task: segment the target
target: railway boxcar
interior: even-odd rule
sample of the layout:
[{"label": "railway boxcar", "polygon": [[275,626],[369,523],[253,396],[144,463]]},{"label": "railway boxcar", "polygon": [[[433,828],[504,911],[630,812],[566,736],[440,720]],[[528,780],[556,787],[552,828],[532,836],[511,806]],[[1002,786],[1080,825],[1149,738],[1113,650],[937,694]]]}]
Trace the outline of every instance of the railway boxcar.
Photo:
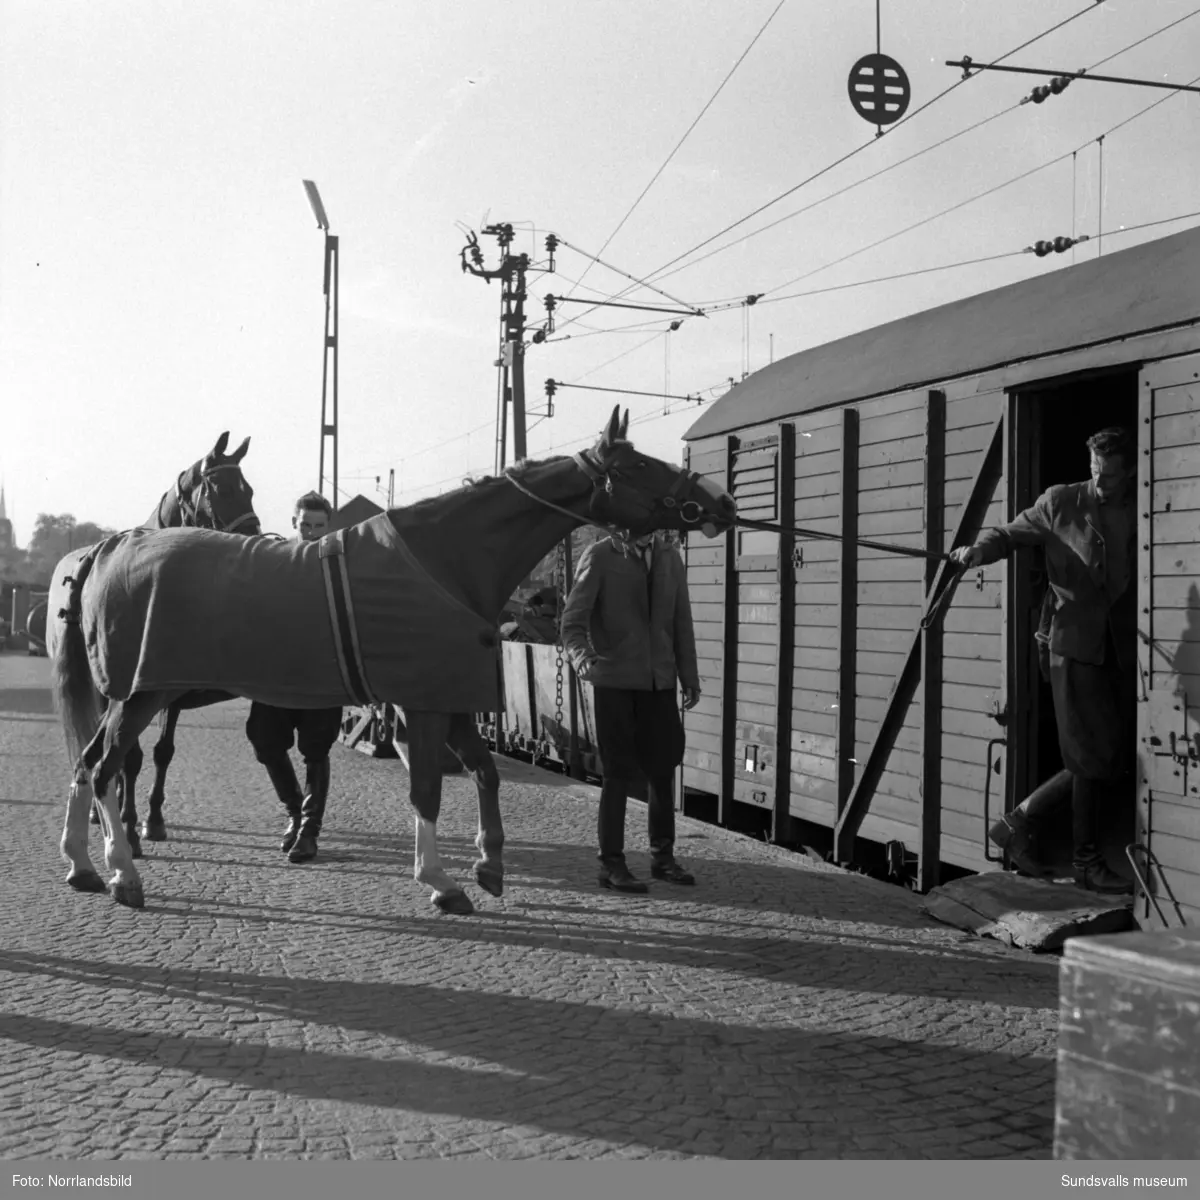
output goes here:
[{"label": "railway boxcar", "polygon": [[[1124,841],[1141,845],[1138,920],[1158,920],[1154,898],[1168,886],[1180,904],[1160,911],[1200,920],[1200,298],[1200,230],[1191,230],[939,307],[793,355],[749,376],[700,417],[684,436],[691,468],[716,478],[737,498],[742,516],[943,553],[1021,511],[1048,485],[1087,478],[1086,437],[1107,424],[1137,427],[1138,602],[1140,639],[1136,819]],[[946,864],[977,871],[989,867],[988,823],[1060,769],[1050,698],[1037,670],[1038,562],[1031,551],[963,576],[944,610],[929,611],[950,566],[834,541],[742,529],[713,544],[694,538],[686,551],[705,697],[686,717],[685,787],[715,796],[721,822],[743,805],[765,810],[778,841],[800,820],[826,829],[838,861],[854,858],[855,838],[903,845],[917,859],[917,886],[930,888]],[[1162,868],[1150,873],[1145,850]]]}]

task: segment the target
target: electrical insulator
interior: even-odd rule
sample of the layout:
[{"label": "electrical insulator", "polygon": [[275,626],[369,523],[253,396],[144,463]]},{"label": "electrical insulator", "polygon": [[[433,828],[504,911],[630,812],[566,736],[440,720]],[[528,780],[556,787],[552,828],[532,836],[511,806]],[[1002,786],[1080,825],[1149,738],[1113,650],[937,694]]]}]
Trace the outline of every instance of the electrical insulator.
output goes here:
[{"label": "electrical insulator", "polygon": [[552,377],[545,380],[545,389],[548,399],[552,398],[555,394],[557,389],[557,383]]},{"label": "electrical insulator", "polygon": [[552,257],[556,250],[558,245],[558,238],[552,233],[545,238],[545,249]]},{"label": "electrical insulator", "polygon": [[557,303],[556,297],[549,293],[544,300],[544,304],[548,313],[553,313]]},{"label": "electrical insulator", "polygon": [[543,329],[539,329],[532,335],[531,342],[534,344],[542,344],[546,339],[546,331]]},{"label": "electrical insulator", "polygon": [[765,294],[761,293],[759,294],[752,294],[747,296],[744,302],[747,306],[753,305]]},{"label": "electrical insulator", "polygon": [[671,322],[669,326],[669,331],[672,332],[676,331],[680,328],[682,324],[682,320],[676,320]]},{"label": "electrical insulator", "polygon": [[1039,240],[1031,246],[1025,248],[1025,252],[1032,252],[1039,257],[1043,257],[1051,253],[1062,253],[1076,245],[1089,240],[1089,235],[1081,235],[1077,238],[1073,238],[1059,235],[1052,240]]},{"label": "electrical insulator", "polygon": [[1057,76],[1047,85],[1040,85],[1034,88],[1031,93],[1022,100],[1022,104],[1031,101],[1037,104],[1041,104],[1051,95],[1060,95],[1072,81],[1072,76]]}]

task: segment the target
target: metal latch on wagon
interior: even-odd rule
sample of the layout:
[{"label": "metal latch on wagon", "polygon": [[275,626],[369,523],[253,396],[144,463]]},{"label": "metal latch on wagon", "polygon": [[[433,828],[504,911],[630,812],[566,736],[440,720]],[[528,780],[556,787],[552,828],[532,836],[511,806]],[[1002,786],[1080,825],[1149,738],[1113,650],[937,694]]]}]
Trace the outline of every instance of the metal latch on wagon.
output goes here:
[{"label": "metal latch on wagon", "polygon": [[1148,732],[1144,740],[1151,761],[1160,760],[1165,775],[1155,768],[1149,771],[1151,785],[1162,790],[1183,794],[1196,793],[1195,781],[1200,770],[1200,726],[1189,710],[1186,696],[1158,689],[1148,691]]},{"label": "metal latch on wagon", "polygon": [[[1185,697],[1171,693],[1156,690],[1149,692],[1150,716],[1150,733],[1145,739],[1155,757],[1169,757],[1185,768],[1190,762],[1200,765],[1200,728],[1189,729],[1189,717]],[[1160,733],[1164,726],[1168,727],[1165,732]]]}]

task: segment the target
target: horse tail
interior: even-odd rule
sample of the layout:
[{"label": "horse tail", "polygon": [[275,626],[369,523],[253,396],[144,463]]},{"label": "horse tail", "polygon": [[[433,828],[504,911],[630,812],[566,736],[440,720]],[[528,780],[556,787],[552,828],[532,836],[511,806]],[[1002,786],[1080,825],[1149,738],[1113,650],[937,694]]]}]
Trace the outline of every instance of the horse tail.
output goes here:
[{"label": "horse tail", "polygon": [[75,564],[71,574],[64,576],[62,581],[68,588],[65,606],[52,616],[48,607],[47,618],[58,625],[58,635],[51,657],[51,685],[54,702],[62,723],[68,753],[73,767],[99,727],[101,716],[101,697],[94,686],[81,621],[83,585],[93,566],[95,553],[87,553]]}]

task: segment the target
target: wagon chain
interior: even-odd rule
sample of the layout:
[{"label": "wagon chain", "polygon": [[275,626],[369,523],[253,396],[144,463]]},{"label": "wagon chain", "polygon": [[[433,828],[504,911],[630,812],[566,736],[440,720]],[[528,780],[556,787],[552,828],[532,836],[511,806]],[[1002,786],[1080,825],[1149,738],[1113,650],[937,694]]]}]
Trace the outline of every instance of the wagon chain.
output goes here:
[{"label": "wagon chain", "polygon": [[565,538],[557,546],[554,574],[556,637],[556,696],[555,735],[562,729],[563,715],[564,671],[564,648],[561,630],[561,618],[565,602],[566,580],[566,550],[567,542]]},{"label": "wagon chain", "polygon": [[735,517],[735,524],[753,529],[790,535],[819,540],[843,541],[848,540],[860,546],[906,556],[920,558],[938,562],[951,561],[948,554],[858,538],[844,538],[842,534],[815,530],[793,526],[787,526],[740,517]]}]

